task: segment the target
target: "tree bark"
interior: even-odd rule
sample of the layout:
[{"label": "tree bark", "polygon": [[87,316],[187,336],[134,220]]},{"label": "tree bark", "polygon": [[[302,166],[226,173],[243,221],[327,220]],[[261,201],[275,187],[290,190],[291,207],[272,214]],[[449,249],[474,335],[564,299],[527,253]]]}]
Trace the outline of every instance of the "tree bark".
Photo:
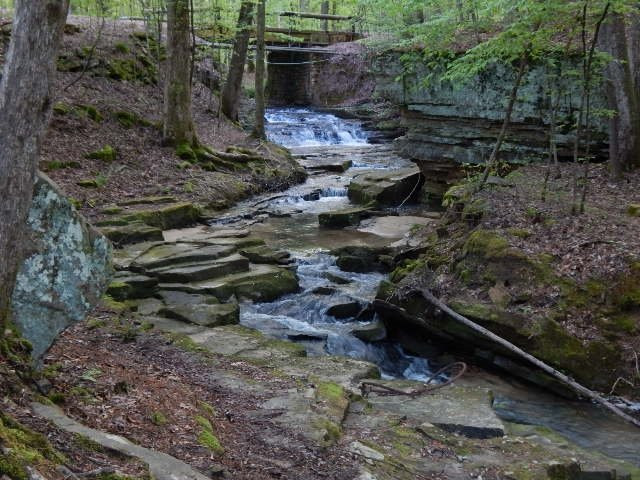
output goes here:
[{"label": "tree bark", "polygon": [[256,59],[255,82],[255,100],[256,104],[255,111],[255,135],[261,139],[265,139],[265,48],[265,44],[266,0],[259,0],[258,6],[257,19]]},{"label": "tree bark", "polygon": [[29,240],[27,236],[26,222],[32,198],[40,147],[50,116],[52,104],[52,87],[55,76],[57,51],[63,32],[69,5],[69,0],[16,0],[14,26],[0,84],[0,196],[0,296],[0,337],[2,337],[10,319],[11,298],[18,270],[28,251]]},{"label": "tree bark", "polygon": [[196,144],[197,140],[192,119],[191,100],[191,81],[192,45],[189,0],[167,0],[167,64],[164,91],[163,143],[171,145],[176,145],[182,143]]},{"label": "tree bark", "polygon": [[624,16],[619,13],[614,13],[608,22],[602,26],[602,39],[600,48],[611,55],[614,60],[605,68],[605,73],[608,107],[616,112],[615,116],[610,120],[610,164],[614,177],[621,178],[625,172],[640,166],[640,53],[637,48],[640,43],[640,13],[636,11],[629,16],[629,22],[625,22]]},{"label": "tree bark", "polygon": [[243,0],[240,9],[235,40],[234,48],[225,85],[221,97],[221,110],[223,114],[233,121],[238,121],[238,106],[249,42],[253,17],[253,9],[254,3],[250,0]]},{"label": "tree bark", "polygon": [[478,187],[478,189],[482,189],[487,181],[492,168],[494,168],[497,163],[499,154],[501,150],[509,125],[510,125],[514,107],[517,100],[518,93],[528,66],[528,52],[529,48],[528,47],[521,57],[519,66],[515,81],[510,95],[501,130],[498,136],[490,157],[486,165],[481,182]]}]

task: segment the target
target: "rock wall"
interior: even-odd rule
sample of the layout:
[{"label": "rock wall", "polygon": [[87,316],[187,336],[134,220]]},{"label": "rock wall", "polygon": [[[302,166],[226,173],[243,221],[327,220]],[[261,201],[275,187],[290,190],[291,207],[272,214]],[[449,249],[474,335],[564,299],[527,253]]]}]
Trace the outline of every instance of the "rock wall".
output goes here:
[{"label": "rock wall", "polygon": [[37,360],[45,353],[58,335],[73,323],[81,321],[98,302],[109,283],[112,271],[110,260],[111,247],[108,240],[87,224],[48,177],[40,174],[34,188],[34,196],[28,219],[31,237],[34,244],[34,251],[24,262],[19,272],[12,299],[13,321],[20,332],[33,346],[32,357]]},{"label": "rock wall", "polygon": [[[508,99],[513,86],[515,70],[496,64],[462,86],[442,81],[443,69],[415,63],[413,73],[405,74],[398,52],[376,56],[370,67],[376,79],[375,98],[402,106],[402,124],[407,134],[395,141],[401,153],[417,162],[427,179],[425,190],[435,196],[441,196],[452,182],[459,177],[459,165],[463,163],[483,163],[489,158],[503,120]],[[549,70],[542,66],[535,66],[528,72],[520,89],[501,159],[510,162],[521,162],[546,159],[548,154],[551,111]],[[572,158],[574,137],[571,131],[574,115],[580,104],[580,87],[575,80],[565,80],[560,90],[567,92],[561,99],[556,117],[558,126],[555,138],[560,159]],[[603,119],[594,119],[593,153],[602,157],[606,155],[607,122]],[[605,107],[604,95],[596,91],[593,100],[593,110]],[[564,71],[579,68],[577,60],[563,66]]]}]

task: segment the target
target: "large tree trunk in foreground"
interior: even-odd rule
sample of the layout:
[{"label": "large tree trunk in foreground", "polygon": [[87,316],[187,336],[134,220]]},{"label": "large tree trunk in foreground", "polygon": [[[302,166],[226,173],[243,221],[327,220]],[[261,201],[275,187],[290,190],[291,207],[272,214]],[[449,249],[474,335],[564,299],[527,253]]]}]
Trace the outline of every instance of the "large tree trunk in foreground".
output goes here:
[{"label": "large tree trunk in foreground", "polygon": [[197,144],[192,118],[191,103],[191,67],[192,57],[191,52],[190,17],[189,0],[168,0],[167,5],[167,66],[164,91],[164,114],[163,137],[164,143],[175,145],[182,143]]},{"label": "large tree trunk in foreground", "polygon": [[609,22],[605,23],[602,28],[602,39],[600,43],[600,48],[610,54],[614,59],[606,68],[605,73],[608,107],[616,111],[616,115],[610,120],[610,161],[613,174],[617,178],[621,178],[624,172],[640,166],[640,52],[637,47],[640,43],[640,12],[633,12],[627,22],[621,14],[613,14]]},{"label": "large tree trunk in foreground", "polygon": [[0,337],[2,337],[10,317],[11,298],[18,270],[28,251],[29,242],[26,236],[26,222],[32,198],[40,147],[50,115],[52,104],[52,86],[56,71],[57,50],[62,36],[69,5],[69,0],[15,0],[15,17],[10,45],[0,84],[0,287]]},{"label": "large tree trunk in foreground", "polygon": [[265,138],[265,44],[265,20],[266,0],[259,0],[258,6],[257,23],[257,38],[255,82],[255,99],[256,103],[255,120],[255,135],[261,139]]},{"label": "large tree trunk in foreground", "polygon": [[221,97],[221,109],[225,116],[234,121],[238,121],[238,106],[247,54],[253,18],[253,9],[254,5],[252,0],[243,0],[240,9],[234,47],[226,82]]}]

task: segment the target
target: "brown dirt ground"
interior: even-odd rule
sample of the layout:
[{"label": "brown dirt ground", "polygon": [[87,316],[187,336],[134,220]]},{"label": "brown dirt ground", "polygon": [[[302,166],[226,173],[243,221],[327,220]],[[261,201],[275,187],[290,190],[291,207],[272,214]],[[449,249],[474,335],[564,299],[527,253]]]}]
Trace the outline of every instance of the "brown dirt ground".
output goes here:
[{"label": "brown dirt ground", "polygon": [[[592,279],[603,285],[608,285],[629,274],[630,265],[640,261],[640,218],[627,215],[628,205],[640,203],[640,172],[636,171],[626,175],[623,181],[614,183],[605,164],[590,166],[584,215],[571,215],[574,174],[581,180],[584,172],[582,165],[560,164],[561,177],[550,176],[546,201],[542,202],[542,190],[547,170],[547,166],[537,165],[522,167],[510,179],[515,185],[511,188],[487,187],[475,197],[485,201],[484,216],[476,227],[499,233],[513,246],[535,258],[546,255],[555,274],[585,286]],[[599,322],[597,306],[589,304],[581,308],[573,308],[560,323],[579,340],[586,342],[607,336]],[[637,369],[640,352],[640,312],[631,311],[638,324],[634,332],[615,336],[614,340],[619,347],[626,362],[622,369],[625,379],[631,379],[635,385],[631,390],[631,397],[640,398],[640,373]],[[561,296],[561,287],[549,284],[527,292],[530,298],[525,305],[508,306],[509,310],[535,318],[545,318]],[[445,300],[449,291],[491,304],[486,288],[476,288],[465,285],[445,266],[438,270],[436,280],[438,290]],[[444,254],[450,258],[459,253],[471,227],[457,220],[447,224],[450,241],[446,242]],[[515,296],[523,292],[510,291]]]},{"label": "brown dirt ground", "polygon": [[[171,195],[183,201],[194,201],[205,205],[219,200],[234,201],[256,192],[282,189],[299,180],[288,161],[275,149],[255,139],[237,125],[218,116],[218,97],[202,84],[195,83],[193,95],[193,117],[200,143],[221,151],[231,145],[255,148],[269,160],[269,166],[279,168],[282,175],[269,180],[247,173],[227,172],[207,172],[196,166],[186,169],[177,168],[182,161],[176,155],[174,149],[161,145],[161,133],[157,126],[162,122],[162,78],[155,84],[146,84],[139,81],[120,81],[97,75],[92,68],[83,74],[59,72],[54,89],[56,101],[70,106],[87,105],[95,107],[105,119],[97,122],[79,113],[54,114],[42,148],[40,167],[80,206],[80,211],[91,219],[101,206],[134,197],[158,195]],[[96,19],[70,17],[68,24],[79,26],[79,33],[67,28],[59,55],[68,55],[95,47],[91,61],[128,60],[143,53],[130,34],[145,31],[143,22],[107,20],[102,28]],[[115,117],[115,113],[120,111],[132,112],[153,125],[124,128]],[[117,149],[117,160],[112,163],[86,158],[87,154],[103,148],[107,144]],[[78,180],[102,178],[107,183],[99,188],[84,188],[77,185]],[[77,168],[46,170],[51,161],[64,162],[77,162]],[[118,45],[127,45],[129,52],[118,51]],[[9,39],[0,35],[0,65],[2,62],[2,38]]]},{"label": "brown dirt ground", "polygon": [[[162,451],[182,460],[202,471],[223,467],[232,479],[351,479],[355,474],[353,458],[338,447],[322,449],[312,445],[292,428],[288,429],[257,413],[259,404],[282,390],[296,386],[294,380],[275,376],[268,368],[214,355],[184,351],[162,335],[139,331],[135,341],[125,341],[113,323],[112,313],[97,311],[95,317],[107,321],[112,327],[92,328],[86,324],[81,324],[67,331],[58,341],[44,362],[56,375],[51,379],[55,392],[64,394],[66,400],[62,405],[67,414],[92,427],[124,436],[141,445]],[[266,386],[259,395],[238,395],[220,384],[215,373],[226,371]],[[201,430],[196,420],[198,415],[208,418],[225,450],[223,455],[215,455],[197,440]],[[166,423],[153,421],[152,416],[159,413],[166,417]],[[270,444],[269,438],[279,439]]]}]

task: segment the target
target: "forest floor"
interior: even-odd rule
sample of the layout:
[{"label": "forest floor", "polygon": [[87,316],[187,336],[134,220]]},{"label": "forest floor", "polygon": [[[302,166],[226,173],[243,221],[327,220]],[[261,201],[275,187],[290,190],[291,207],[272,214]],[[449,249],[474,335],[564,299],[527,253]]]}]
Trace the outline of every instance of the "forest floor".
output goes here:
[{"label": "forest floor", "polygon": [[[101,20],[70,16],[59,54],[53,116],[42,147],[40,168],[52,178],[74,202],[79,210],[90,219],[94,219],[103,207],[135,197],[169,195],[180,201],[188,201],[218,209],[259,191],[279,190],[300,181],[300,172],[282,149],[257,139],[219,113],[218,95],[201,82],[194,82],[193,101],[193,119],[200,144],[222,152],[231,146],[254,149],[267,160],[261,171],[207,171],[197,164],[191,164],[178,156],[175,148],[162,145],[163,88],[159,65],[164,57],[164,47],[159,47],[153,36],[145,34],[145,23],[137,21]],[[9,37],[0,35],[0,65],[3,51]],[[251,99],[245,95],[242,101],[245,111]],[[217,72],[204,72],[215,78]],[[113,156],[108,154],[109,147],[114,150]]]}]

